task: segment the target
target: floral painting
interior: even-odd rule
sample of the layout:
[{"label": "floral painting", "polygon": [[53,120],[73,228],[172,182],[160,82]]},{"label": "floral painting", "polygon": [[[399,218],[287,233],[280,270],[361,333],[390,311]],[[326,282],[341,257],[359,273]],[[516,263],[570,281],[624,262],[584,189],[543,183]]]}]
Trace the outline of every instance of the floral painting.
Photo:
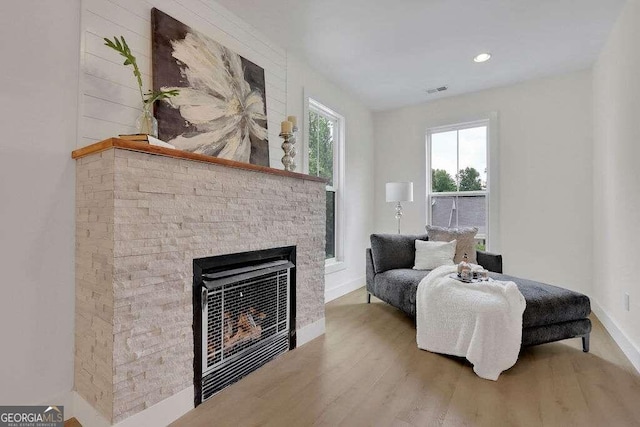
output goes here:
[{"label": "floral painting", "polygon": [[153,90],[179,90],[179,95],[156,104],[155,113],[159,126],[159,138],[183,150],[209,155],[241,162],[269,166],[268,140],[264,69],[251,62],[199,32],[192,29],[157,9],[152,9],[153,77]]}]

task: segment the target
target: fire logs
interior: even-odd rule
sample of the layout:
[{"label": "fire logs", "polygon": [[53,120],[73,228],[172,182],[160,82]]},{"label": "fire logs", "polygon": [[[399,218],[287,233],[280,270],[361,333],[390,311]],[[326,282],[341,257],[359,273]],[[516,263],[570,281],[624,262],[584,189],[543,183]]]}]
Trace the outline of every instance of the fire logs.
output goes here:
[{"label": "fire logs", "polygon": [[[235,322],[234,322],[230,313],[225,313],[225,325],[224,348],[225,351],[229,351],[235,346],[251,340],[259,339],[262,333],[261,323],[266,316],[266,314],[261,312],[252,307],[248,311],[240,314]],[[232,334],[228,334],[230,330]]]},{"label": "fire logs", "polygon": [[[231,312],[225,312],[223,316],[223,350],[227,353],[233,350],[233,348],[240,344],[255,340],[260,338],[262,333],[262,321],[266,318],[266,314],[257,310],[252,306],[246,311],[241,313],[235,318]],[[215,342],[210,342],[207,349],[209,357],[213,357],[216,351]]]}]

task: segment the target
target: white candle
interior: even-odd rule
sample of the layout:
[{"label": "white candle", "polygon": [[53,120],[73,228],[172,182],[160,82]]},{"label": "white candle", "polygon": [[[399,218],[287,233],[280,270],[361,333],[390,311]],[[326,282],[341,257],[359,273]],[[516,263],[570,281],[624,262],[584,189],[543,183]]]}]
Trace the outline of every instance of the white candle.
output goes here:
[{"label": "white candle", "polygon": [[291,133],[293,125],[291,121],[285,121],[281,122],[281,133]]},{"label": "white candle", "polygon": [[296,116],[288,116],[287,120],[292,123],[293,127],[296,127],[297,125],[297,120]]}]

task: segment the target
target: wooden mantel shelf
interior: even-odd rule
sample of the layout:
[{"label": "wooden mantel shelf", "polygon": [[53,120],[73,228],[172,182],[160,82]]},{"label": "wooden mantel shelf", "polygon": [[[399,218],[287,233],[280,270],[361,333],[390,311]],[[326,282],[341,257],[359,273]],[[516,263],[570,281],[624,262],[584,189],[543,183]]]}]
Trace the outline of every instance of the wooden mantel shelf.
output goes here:
[{"label": "wooden mantel shelf", "polygon": [[176,158],[216,164],[229,167],[248,170],[294,178],[322,182],[327,182],[322,178],[295,172],[291,172],[273,168],[252,164],[239,162],[180,150],[156,146],[144,143],[126,140],[118,138],[109,138],[104,140],[82,148],[72,151],[72,159],[78,159],[88,155],[101,152],[112,148],[116,148]]}]

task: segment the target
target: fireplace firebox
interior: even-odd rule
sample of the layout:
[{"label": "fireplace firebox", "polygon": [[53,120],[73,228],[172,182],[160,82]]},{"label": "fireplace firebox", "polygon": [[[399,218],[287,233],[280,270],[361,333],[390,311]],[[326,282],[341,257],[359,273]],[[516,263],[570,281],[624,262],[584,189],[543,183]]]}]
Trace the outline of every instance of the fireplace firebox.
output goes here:
[{"label": "fireplace firebox", "polygon": [[227,386],[239,380],[279,355],[295,347],[295,246],[285,247],[204,258],[194,260],[194,368],[195,405],[198,405]]}]

